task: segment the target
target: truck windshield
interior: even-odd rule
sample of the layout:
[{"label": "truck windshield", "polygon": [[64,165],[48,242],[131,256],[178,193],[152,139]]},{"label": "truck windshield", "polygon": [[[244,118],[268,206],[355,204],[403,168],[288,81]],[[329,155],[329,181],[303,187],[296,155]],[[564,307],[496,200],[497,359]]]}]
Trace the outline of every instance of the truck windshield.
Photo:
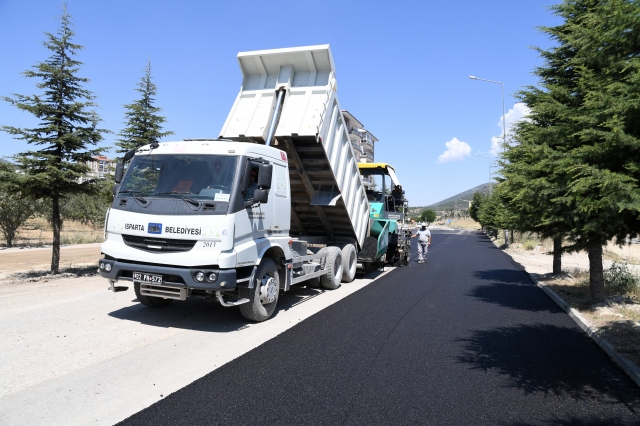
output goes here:
[{"label": "truck windshield", "polygon": [[160,154],[156,155],[137,156],[133,158],[121,186],[120,194],[129,193],[135,196],[150,197],[180,197],[187,194],[189,198],[200,200],[204,199],[217,201],[228,202],[230,197],[237,164],[237,157],[213,155],[173,155]]},{"label": "truck windshield", "polygon": [[371,173],[363,173],[363,180],[366,187],[366,191],[369,202],[382,202],[385,194],[390,194],[392,189],[391,180],[387,175]]}]

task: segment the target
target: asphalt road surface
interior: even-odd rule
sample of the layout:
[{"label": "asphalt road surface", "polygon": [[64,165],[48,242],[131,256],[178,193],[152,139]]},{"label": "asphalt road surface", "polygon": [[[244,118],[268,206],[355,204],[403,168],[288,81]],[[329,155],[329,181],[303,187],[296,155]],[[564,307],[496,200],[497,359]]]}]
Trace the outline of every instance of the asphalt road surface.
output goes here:
[{"label": "asphalt road surface", "polygon": [[412,263],[410,267],[397,268],[353,294],[333,304],[268,341],[123,421],[123,425],[272,424],[308,424],[559,425],[611,425],[640,424],[640,389],[511,260],[479,232],[435,231],[426,264]]}]

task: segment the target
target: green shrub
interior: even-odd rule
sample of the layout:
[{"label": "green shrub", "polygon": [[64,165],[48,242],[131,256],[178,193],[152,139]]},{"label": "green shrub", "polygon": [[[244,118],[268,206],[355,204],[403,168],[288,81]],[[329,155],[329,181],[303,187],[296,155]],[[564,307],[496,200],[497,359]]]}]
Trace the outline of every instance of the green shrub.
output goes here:
[{"label": "green shrub", "polygon": [[523,242],[523,246],[525,250],[534,250],[537,245],[537,242],[533,240],[527,240]]},{"label": "green shrub", "polygon": [[636,273],[629,269],[627,263],[620,263],[614,262],[611,267],[604,271],[605,288],[607,289],[607,293],[612,294],[624,295],[637,292],[639,283],[639,278]]}]

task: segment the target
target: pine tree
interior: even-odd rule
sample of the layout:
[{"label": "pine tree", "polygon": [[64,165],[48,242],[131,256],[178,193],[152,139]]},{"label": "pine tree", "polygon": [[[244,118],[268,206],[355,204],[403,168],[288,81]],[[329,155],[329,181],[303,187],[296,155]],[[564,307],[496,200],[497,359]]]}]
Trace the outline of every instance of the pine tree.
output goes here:
[{"label": "pine tree", "polygon": [[42,146],[40,150],[23,152],[13,157],[23,172],[21,192],[33,200],[50,199],[52,207],[53,243],[51,273],[56,275],[59,271],[60,249],[60,236],[62,225],[60,202],[66,196],[71,194],[92,193],[95,189],[95,180],[85,178],[90,170],[86,164],[92,157],[100,154],[100,148],[89,149],[89,145],[95,145],[103,139],[102,134],[109,131],[97,128],[100,119],[95,110],[94,95],[82,87],[90,80],[77,76],[81,63],[73,58],[83,47],[72,42],[73,35],[71,18],[63,3],[60,29],[55,34],[45,33],[47,39],[42,44],[53,53],[48,59],[35,65],[32,70],[24,71],[24,76],[43,80],[35,86],[45,91],[42,95],[25,96],[16,94],[3,98],[21,110],[29,112],[39,119],[39,125],[34,128],[21,128],[2,126],[3,130],[30,144]]},{"label": "pine tree", "polygon": [[483,203],[487,196],[481,192],[478,191],[473,194],[472,202],[469,208],[469,215],[474,221],[479,222],[479,212],[482,207],[482,203]]},{"label": "pine tree", "polygon": [[530,121],[521,123],[516,132],[518,144],[508,148],[502,164],[510,207],[516,211],[527,225],[554,237],[555,242],[565,232],[572,242],[568,250],[587,250],[590,262],[590,288],[592,301],[597,304],[606,298],[602,262],[602,246],[613,237],[623,242],[625,236],[640,232],[640,192],[638,188],[640,169],[640,3],[636,0],[566,0],[552,9],[565,21],[559,26],[541,29],[559,44],[548,51],[539,50],[546,64],[535,71],[541,79],[541,89],[531,87],[521,92],[520,97],[532,110]]},{"label": "pine tree", "polygon": [[604,302],[605,294],[602,259],[603,247],[612,237],[622,242],[629,235],[640,231],[640,97],[640,2],[636,0],[581,1],[573,0],[558,7],[559,14],[567,19],[566,40],[577,52],[571,64],[578,74],[578,91],[584,93],[584,101],[573,119],[578,131],[574,133],[563,166],[571,177],[563,202],[572,210],[576,212],[572,232],[576,245],[588,251],[590,263],[590,284],[592,298],[596,302]]},{"label": "pine tree", "polygon": [[119,153],[125,153],[132,149],[136,149],[148,144],[159,142],[160,138],[175,134],[172,131],[162,132],[162,124],[166,122],[166,118],[158,115],[162,108],[154,107],[155,97],[158,88],[151,80],[151,64],[149,60],[144,71],[145,73],[135,90],[141,93],[141,98],[130,104],[124,105],[126,111],[125,115],[127,120],[125,123],[127,127],[119,133],[120,139],[114,144],[120,148],[116,150]]}]

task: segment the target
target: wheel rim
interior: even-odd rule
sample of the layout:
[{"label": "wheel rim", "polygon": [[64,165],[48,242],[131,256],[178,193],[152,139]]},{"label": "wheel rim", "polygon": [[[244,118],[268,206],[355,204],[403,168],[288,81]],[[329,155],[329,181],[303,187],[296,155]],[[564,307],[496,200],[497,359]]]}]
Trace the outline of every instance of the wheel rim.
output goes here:
[{"label": "wheel rim", "polygon": [[272,303],[275,301],[279,290],[275,279],[268,275],[264,275],[266,276],[262,278],[260,288],[260,302],[264,305]]},{"label": "wheel rim", "polygon": [[356,254],[355,251],[352,251],[350,257],[349,256],[349,261],[347,266],[349,267],[350,274],[354,274],[357,266],[356,258]]}]

